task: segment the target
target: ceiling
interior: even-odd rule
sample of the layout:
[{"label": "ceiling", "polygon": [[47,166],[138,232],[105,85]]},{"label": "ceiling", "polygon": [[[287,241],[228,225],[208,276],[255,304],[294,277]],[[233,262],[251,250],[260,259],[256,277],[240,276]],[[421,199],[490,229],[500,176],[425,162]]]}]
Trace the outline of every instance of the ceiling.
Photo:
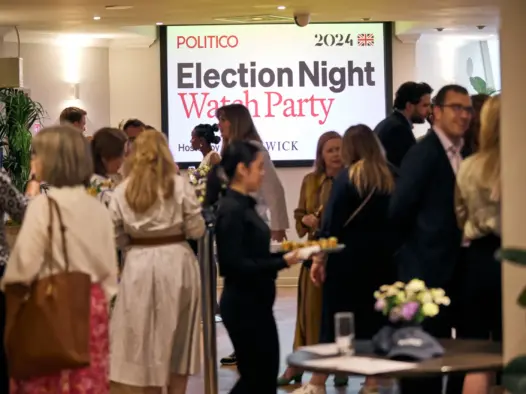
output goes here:
[{"label": "ceiling", "polygon": [[[405,23],[405,30],[397,33],[417,33],[439,27],[476,30],[476,25],[498,26],[498,0],[371,0],[367,1],[347,0],[327,0],[322,2],[315,0],[158,0],[151,1],[145,0],[0,0],[0,26],[17,26],[22,30],[110,34],[126,26],[155,25],[158,21],[167,24],[206,24],[221,23],[216,20],[232,17],[261,16],[270,15],[291,17],[296,12],[311,14],[311,22],[360,21],[368,17],[373,21],[411,21]],[[132,6],[129,10],[107,10],[106,5]],[[278,10],[277,6],[286,6],[286,10]],[[101,20],[93,20],[94,16],[99,16]]]}]

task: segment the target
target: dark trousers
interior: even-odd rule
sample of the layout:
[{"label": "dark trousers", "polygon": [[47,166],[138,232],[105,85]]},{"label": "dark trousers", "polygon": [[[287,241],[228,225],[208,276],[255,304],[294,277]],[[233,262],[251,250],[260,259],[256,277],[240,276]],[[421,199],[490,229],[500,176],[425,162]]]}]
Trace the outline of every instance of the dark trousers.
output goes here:
[{"label": "dark trousers", "polygon": [[274,294],[257,294],[257,292],[268,290],[253,289],[252,295],[249,288],[244,291],[231,288],[226,284],[222,294],[220,306],[224,325],[232,342],[237,359],[237,366],[240,378],[229,394],[275,394],[277,389],[276,381],[279,371],[279,342],[277,328],[273,313],[273,306],[275,289],[271,290]]},{"label": "dark trousers", "polygon": [[5,319],[5,298],[4,293],[0,291],[0,393],[9,393],[9,377],[5,352],[4,343]]}]

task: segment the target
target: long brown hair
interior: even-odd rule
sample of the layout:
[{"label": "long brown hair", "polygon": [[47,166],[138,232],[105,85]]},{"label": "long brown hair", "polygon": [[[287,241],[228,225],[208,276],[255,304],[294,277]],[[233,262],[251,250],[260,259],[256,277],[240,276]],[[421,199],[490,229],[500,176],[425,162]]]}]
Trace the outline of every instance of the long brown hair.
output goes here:
[{"label": "long brown hair", "polygon": [[145,130],[137,137],[132,150],[125,164],[125,173],[130,179],[125,192],[125,197],[127,202],[132,210],[137,213],[143,213],[153,206],[159,198],[161,191],[163,199],[168,199],[172,197],[174,193],[175,177],[177,170],[173,157],[168,146],[166,138],[163,133],[155,130]]},{"label": "long brown hair", "polygon": [[482,162],[482,179],[488,187],[498,194],[500,186],[500,112],[501,104],[500,95],[492,97],[484,103],[481,112],[481,125],[479,139],[480,148],[477,156]]},{"label": "long brown hair", "polygon": [[342,136],[338,132],[334,131],[327,131],[320,136],[317,143],[315,163],[314,164],[315,172],[320,173],[324,173],[326,169],[325,163],[323,157],[323,149],[325,145],[329,140],[336,139],[342,139]]},{"label": "long brown hair", "polygon": [[490,97],[489,95],[485,94],[478,94],[476,95],[472,95],[471,97],[473,108],[473,116],[469,127],[464,136],[464,143],[473,153],[478,151],[479,147],[479,136],[481,124],[480,123],[481,111],[484,104]]},{"label": "long brown hair", "polygon": [[361,196],[362,196],[374,189],[381,193],[391,193],[394,189],[394,180],[381,147],[380,142],[372,130],[367,126],[363,124],[359,124],[350,127],[344,134],[342,144],[342,158],[345,164],[349,166],[349,177]]},{"label": "long brown hair", "polygon": [[224,152],[229,142],[236,141],[255,141],[262,142],[261,138],[255,126],[251,115],[248,109],[244,105],[235,103],[237,104],[230,104],[219,108],[216,113],[218,120],[222,117],[229,121],[231,125],[230,128],[229,139],[223,139],[222,148],[222,152]]},{"label": "long brown hair", "polygon": [[94,173],[103,176],[107,176],[106,168],[102,159],[115,159],[124,156],[126,144],[128,140],[127,136],[124,131],[115,128],[105,127],[95,133],[91,141],[91,145],[94,167]]}]

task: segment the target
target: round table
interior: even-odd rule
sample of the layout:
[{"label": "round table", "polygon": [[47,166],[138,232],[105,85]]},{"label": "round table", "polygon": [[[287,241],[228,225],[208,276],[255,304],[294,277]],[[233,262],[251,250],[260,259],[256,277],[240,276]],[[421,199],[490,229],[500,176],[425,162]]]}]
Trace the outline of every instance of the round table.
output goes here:
[{"label": "round table", "polygon": [[[502,370],[503,366],[501,344],[487,341],[469,340],[452,340],[438,340],[446,351],[443,357],[417,362],[416,368],[382,374],[374,374],[366,376],[379,376],[391,378],[421,377],[453,374],[460,373],[485,372],[489,371],[496,372]],[[343,371],[326,368],[320,368],[304,364],[308,361],[337,356],[322,356],[301,350],[293,353],[287,357],[287,365],[309,372],[315,372],[330,375],[340,373],[364,376],[364,373],[353,373],[353,371]],[[355,356],[382,358],[374,354],[371,341],[355,341]]]}]

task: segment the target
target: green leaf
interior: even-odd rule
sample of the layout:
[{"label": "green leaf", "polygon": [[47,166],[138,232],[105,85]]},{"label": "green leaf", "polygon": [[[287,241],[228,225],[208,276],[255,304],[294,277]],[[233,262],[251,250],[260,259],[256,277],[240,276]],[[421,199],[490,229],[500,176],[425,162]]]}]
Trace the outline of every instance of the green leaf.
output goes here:
[{"label": "green leaf", "polygon": [[505,260],[521,265],[526,265],[526,250],[515,248],[505,248],[499,250],[496,255],[497,259],[501,261]]},{"label": "green leaf", "polygon": [[526,356],[522,355],[512,360],[505,366],[503,370],[502,381],[504,388],[512,394],[526,393]]},{"label": "green leaf", "polygon": [[526,308],[526,286],[522,291],[517,300],[518,305],[524,308]]},{"label": "green leaf", "polygon": [[20,191],[24,192],[25,185],[29,177],[31,156],[31,143],[32,137],[30,129],[35,122],[41,121],[45,114],[43,107],[37,102],[33,101],[29,96],[19,89],[5,88],[0,88],[0,140],[4,145],[4,159],[2,164],[4,168],[8,173],[13,183]]},{"label": "green leaf", "polygon": [[486,94],[487,88],[487,83],[480,77],[470,77],[470,82],[475,91],[480,94]]}]

